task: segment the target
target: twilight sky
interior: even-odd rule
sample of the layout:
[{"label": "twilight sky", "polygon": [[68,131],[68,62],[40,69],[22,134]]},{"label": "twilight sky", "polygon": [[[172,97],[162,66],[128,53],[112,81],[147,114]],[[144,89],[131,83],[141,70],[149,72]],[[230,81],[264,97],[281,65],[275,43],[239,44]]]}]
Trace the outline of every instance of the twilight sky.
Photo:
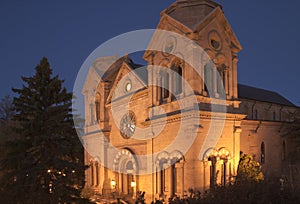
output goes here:
[{"label": "twilight sky", "polygon": [[[20,88],[22,84],[21,76],[32,76],[35,67],[43,56],[48,58],[55,74],[59,74],[60,78],[65,80],[65,86],[72,91],[75,78],[82,64],[92,51],[104,42],[116,36],[130,31],[142,29],[155,29],[159,20],[161,11],[176,0],[154,0],[150,1],[134,0],[127,1],[119,0],[102,1],[98,0],[81,1],[77,0],[69,1],[59,1],[31,0],[27,1],[17,0],[1,0],[0,5],[0,66],[1,70],[0,81],[0,98],[6,95],[12,95],[11,87]],[[300,1],[259,0],[243,1],[215,0],[223,6],[223,11],[243,47],[239,55],[238,74],[239,83],[245,84],[278,92],[295,104],[299,106],[300,98],[300,67],[298,61],[300,57],[299,47],[300,43],[300,14],[299,10]]]}]

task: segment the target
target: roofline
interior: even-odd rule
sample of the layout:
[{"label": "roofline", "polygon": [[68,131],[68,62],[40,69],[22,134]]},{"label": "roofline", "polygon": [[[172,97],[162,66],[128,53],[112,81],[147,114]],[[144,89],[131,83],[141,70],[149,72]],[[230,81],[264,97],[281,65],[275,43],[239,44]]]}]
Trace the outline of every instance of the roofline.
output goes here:
[{"label": "roofline", "polygon": [[[168,8],[165,9],[160,13],[161,15],[165,13],[166,15],[169,11],[170,12],[177,6],[184,3],[188,2],[192,2],[194,1],[196,3],[200,3],[199,0],[176,0],[175,2],[171,4]],[[202,0],[202,2],[204,2],[208,4],[211,4],[216,7],[220,7],[222,11],[223,6],[211,0]]]},{"label": "roofline", "polygon": [[287,105],[279,103],[272,102],[264,100],[250,99],[252,98],[243,97],[239,97],[237,98],[241,100],[256,101],[265,103],[274,104],[281,106],[289,107],[300,108],[299,106],[297,106],[291,102],[290,103],[294,105]]},{"label": "roofline", "polygon": [[244,99],[252,101],[257,101],[262,102],[275,104],[277,105],[289,107],[300,108],[300,106],[297,106],[292,102],[285,97],[278,93],[277,92],[265,89],[252,86],[244,84],[238,83],[238,85],[240,85],[256,89],[262,90],[267,92],[271,92],[277,94],[282,97],[290,103],[293,105],[289,105],[273,102],[268,101],[264,100],[261,100],[255,99],[244,97],[238,97],[238,99]]}]

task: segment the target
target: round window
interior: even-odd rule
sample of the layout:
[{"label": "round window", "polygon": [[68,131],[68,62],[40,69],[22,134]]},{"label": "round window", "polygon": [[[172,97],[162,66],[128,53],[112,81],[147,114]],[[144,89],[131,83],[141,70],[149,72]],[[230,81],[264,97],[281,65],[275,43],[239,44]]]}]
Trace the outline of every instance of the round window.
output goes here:
[{"label": "round window", "polygon": [[222,46],[222,43],[220,35],[217,33],[218,32],[214,30],[210,32],[209,35],[209,43],[210,47],[214,49],[215,50],[220,50]]},{"label": "round window", "polygon": [[171,36],[167,37],[167,38],[163,46],[163,53],[164,55],[168,55],[173,52],[176,48],[176,38],[174,36]]},{"label": "round window", "polygon": [[128,92],[131,90],[132,86],[131,82],[129,81],[125,83],[125,91]]}]

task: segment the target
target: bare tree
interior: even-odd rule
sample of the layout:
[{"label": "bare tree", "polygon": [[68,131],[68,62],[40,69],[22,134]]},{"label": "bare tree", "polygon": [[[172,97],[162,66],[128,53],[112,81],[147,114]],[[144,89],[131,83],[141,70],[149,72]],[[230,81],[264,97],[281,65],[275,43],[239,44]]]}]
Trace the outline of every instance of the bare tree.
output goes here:
[{"label": "bare tree", "polygon": [[0,102],[0,119],[1,123],[4,123],[8,121],[13,117],[14,113],[12,99],[8,94],[7,96],[3,97]]}]

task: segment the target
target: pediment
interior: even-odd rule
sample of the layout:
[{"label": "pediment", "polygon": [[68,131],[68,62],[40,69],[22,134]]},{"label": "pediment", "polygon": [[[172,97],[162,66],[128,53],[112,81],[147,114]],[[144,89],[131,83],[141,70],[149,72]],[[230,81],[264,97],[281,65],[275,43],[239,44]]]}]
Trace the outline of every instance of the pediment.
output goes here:
[{"label": "pediment", "polygon": [[145,66],[130,64],[132,63],[123,62],[112,84],[107,100],[106,104],[108,104],[123,98],[132,96],[135,93],[143,89],[147,88],[148,75],[147,71],[147,67],[143,67]]},{"label": "pediment", "polygon": [[[171,5],[168,9],[164,10],[161,14],[161,18],[158,27],[159,29],[171,31],[179,33],[184,35],[188,37],[191,34],[197,34],[213,21],[216,20],[224,32],[229,42],[230,47],[236,52],[241,51],[242,47],[231,27],[226,18],[222,10],[222,7],[216,3],[208,0],[197,1],[195,0],[187,1],[189,0],[181,0],[183,1],[178,1]],[[192,35],[193,40],[198,40],[196,35]]]},{"label": "pediment", "polygon": [[222,33],[227,40],[229,45],[235,52],[238,52],[243,49],[239,41],[231,27],[224,14],[220,7],[218,7],[210,13],[203,21],[199,22],[199,24],[194,27],[194,32],[198,32],[199,33],[207,27],[210,23],[214,21],[217,25],[218,23],[219,32]]}]

